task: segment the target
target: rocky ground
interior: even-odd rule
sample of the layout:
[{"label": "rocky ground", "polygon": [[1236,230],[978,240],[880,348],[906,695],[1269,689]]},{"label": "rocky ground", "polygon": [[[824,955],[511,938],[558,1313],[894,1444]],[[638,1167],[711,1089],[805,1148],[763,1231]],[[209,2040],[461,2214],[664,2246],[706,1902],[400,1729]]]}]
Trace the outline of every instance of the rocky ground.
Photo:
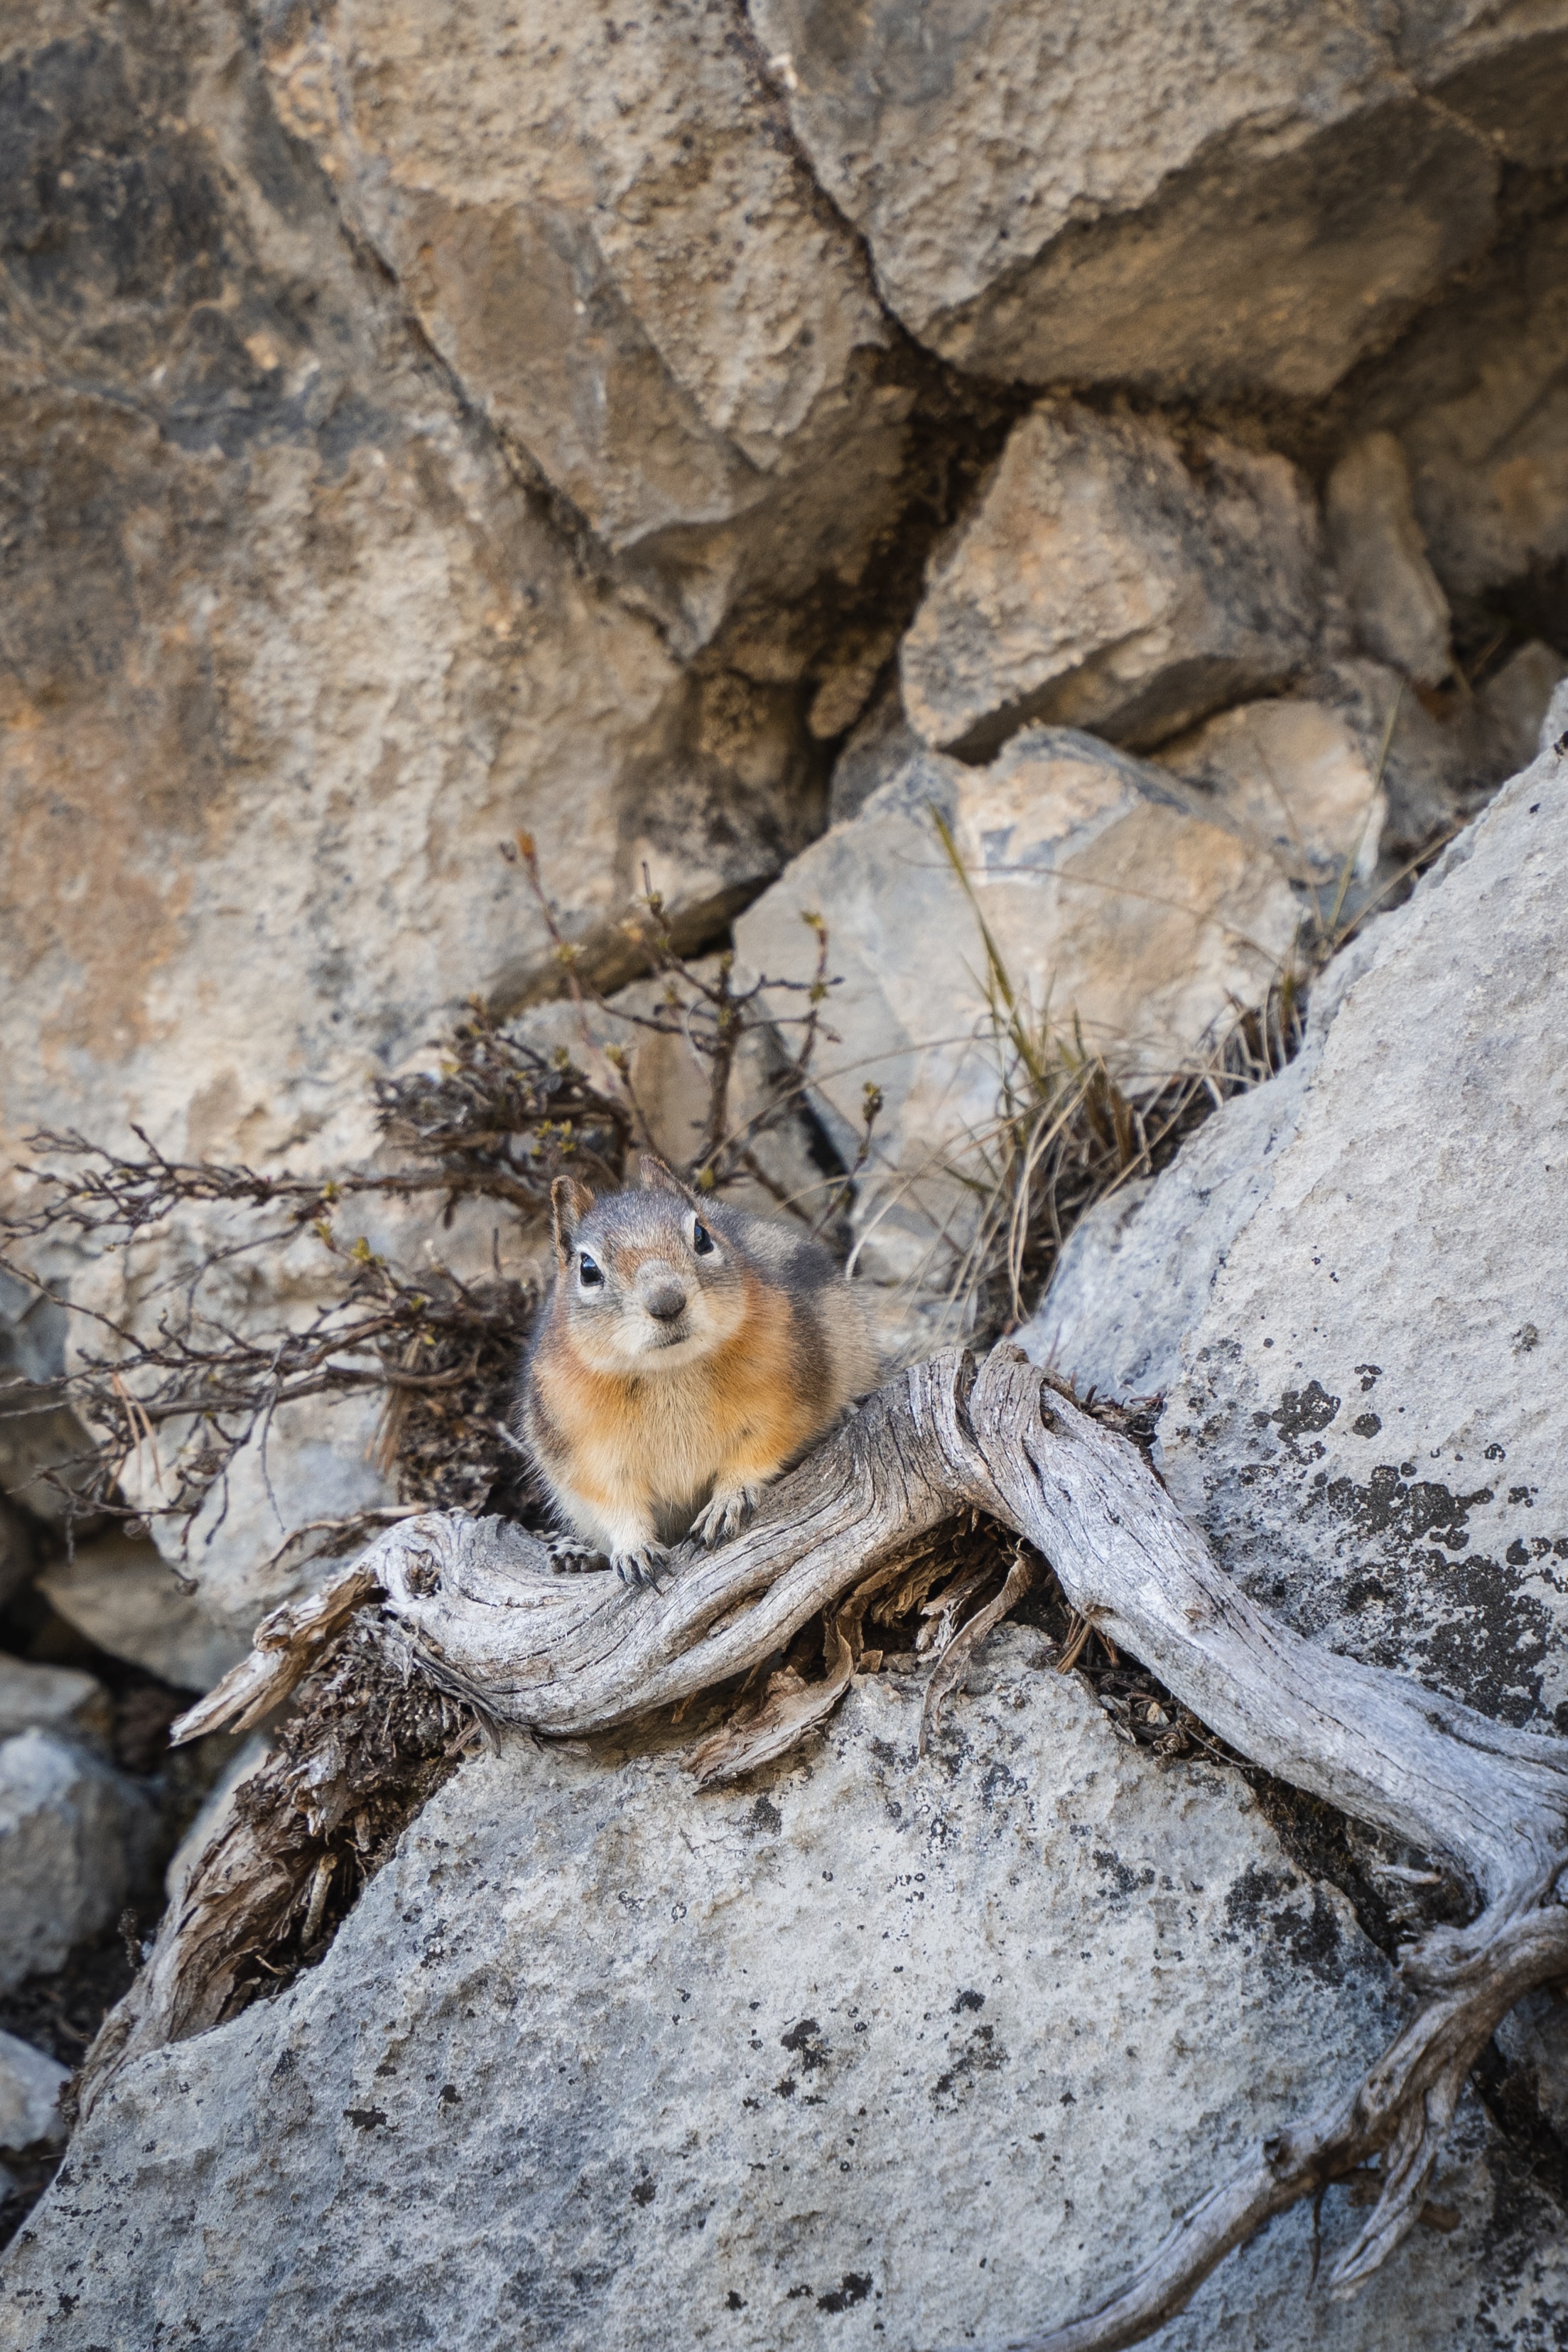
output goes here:
[{"label": "rocky ground", "polygon": [[[708,1110],[681,1035],[623,1025],[663,1001],[625,921],[645,887],[709,974],[810,985],[826,936],[832,1034],[737,1183],[832,1212],[892,1345],[1019,1324],[1036,1359],[1090,1389],[1158,1400],[1157,1463],[1228,1567],[1302,1630],[1526,1727],[1568,1722],[1562,1663],[1568,6],[867,11],[49,1],[0,37],[0,232],[6,247],[0,1159],[24,1219],[40,1127],[193,1162],[340,1182],[391,1164],[374,1084],[444,1065],[433,1043],[476,1001],[507,1034],[584,1052],[689,1159]],[[1027,1626],[997,1635],[946,1743],[913,1755],[918,1677],[860,1676],[828,1732],[741,1794],[695,1798],[664,1754],[465,1760],[315,1959],[274,1999],[137,2063],[80,2132],[4,2273],[0,2342],[1004,2342],[1106,2289],[1302,2085],[1364,2063],[1400,1998],[1388,1964],[1403,1904],[1340,1823],[1307,1833],[1225,1758],[1156,1759]],[[163,1732],[242,1654],[257,1616],[323,1572],[293,1528],[404,1505],[457,1424],[387,1421],[384,1391],[270,1406],[186,1525],[165,1507],[199,1427],[135,1443],[93,1508],[62,1379],[146,1343],[238,1229],[232,1202],[173,1198],[122,1253],[57,1223],[0,1265],[0,2162],[13,2225],[58,2160],[66,2074],[151,1928],[192,1816],[233,1757],[225,1739],[171,1757]],[[1436,2223],[1357,2304],[1309,2294],[1311,2215],[1275,2224],[1170,2334],[1190,2346],[1561,2341],[1568,2053],[1544,1996],[1500,2032],[1435,2201]],[[309,1224],[200,1277],[203,1312],[263,1350],[339,1297],[344,1250],[527,1302],[538,1220],[489,1197],[335,1209],[337,1252]],[[1005,1229],[1021,1151],[1104,1115],[1110,1158]],[[737,1074],[737,1117],[765,1100],[794,1032],[758,1027]]]}]

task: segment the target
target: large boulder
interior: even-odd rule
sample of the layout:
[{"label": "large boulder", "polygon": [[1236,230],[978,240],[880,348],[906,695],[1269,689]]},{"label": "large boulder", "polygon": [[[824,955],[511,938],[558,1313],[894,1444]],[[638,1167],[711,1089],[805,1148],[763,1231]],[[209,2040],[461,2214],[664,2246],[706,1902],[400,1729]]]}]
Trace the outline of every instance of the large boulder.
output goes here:
[{"label": "large boulder", "polygon": [[[718,8],[636,29],[595,10],[534,39],[472,9],[418,20],[370,7],[307,27],[296,12],[184,0],[157,14],[68,0],[0,35],[1,234],[7,262],[6,647],[0,750],[0,1189],[46,1127],[140,1152],[135,1129],[172,1157],[329,1175],[371,1164],[380,1145],[368,1080],[404,1067],[474,993],[504,1013],[559,992],[563,974],[516,842],[530,835],[560,928],[607,986],[640,968],[622,928],[647,877],[664,897],[679,943],[699,949],[821,827],[825,785],[800,671],[821,653],[829,731],[850,725],[888,649],[847,660],[808,590],[821,572],[836,614],[897,513],[909,394],[859,241],[818,194],[747,44]],[[192,1555],[205,1604],[244,1633],[298,1577],[265,1565],[295,1522],[392,1504],[371,1406],[278,1415],[198,1528]],[[63,1318],[0,1278],[0,1368],[37,1386],[0,1415],[0,1488],[57,1523],[67,1503],[38,1474],[89,1449],[45,1385],[68,1367]],[[126,1261],[41,1250],[38,1268],[77,1304],[144,1334],[234,1222],[181,1211]],[[308,1235],[280,1263],[233,1262],[202,1305],[248,1335],[308,1320],[341,1288],[341,1271]],[[348,1236],[406,1260],[429,1240],[429,1221],[368,1207]],[[460,1216],[440,1246],[460,1270],[490,1265],[495,1223]],[[160,1472],[143,1448],[123,1480],[153,1510]],[[20,1580],[29,1545],[6,1521],[2,1581]]]},{"label": "large boulder", "polygon": [[975,511],[937,561],[900,654],[904,706],[915,731],[931,745],[981,757],[1030,719],[1088,728],[1133,746],[1157,742],[1223,704],[1280,686],[1312,659],[1322,618],[1316,510],[1299,475],[1278,455],[1247,450],[1209,433],[1178,437],[1164,425],[1129,415],[1103,415],[1071,403],[1043,403],[1014,428],[995,475]]},{"label": "large boulder", "polygon": [[1159,1436],[1162,1472],[1239,1578],[1336,1650],[1408,1668],[1489,1713],[1517,1723],[1568,1724],[1568,1256],[1563,1210],[1568,1108],[1561,967],[1568,812],[1568,761],[1550,751],[1511,782],[1396,912],[1372,924],[1319,986],[1302,1053],[1285,1073],[1217,1115],[1162,1177],[1093,1213],[1072,1237],[1027,1341],[1040,1360],[1103,1391],[1166,1393]]},{"label": "large boulder", "polygon": [[1398,19],[1306,11],[1268,0],[1216,9],[1197,0],[1155,8],[996,0],[934,14],[885,0],[851,11],[813,8],[807,0],[749,0],[749,9],[819,178],[867,240],[885,298],[912,331],[961,368],[1037,384],[1100,377],[1172,393],[1323,394],[1362,354],[1385,343],[1445,277],[1484,249],[1499,226],[1501,167],[1548,170],[1562,160],[1567,15],[1559,4],[1515,16],[1473,6],[1413,10]]},{"label": "large boulder", "polygon": [[[1006,2343],[1102,2296],[1246,2147],[1369,2060],[1400,2012],[1388,1969],[1338,1894],[1292,1865],[1240,1774],[1205,1763],[1160,1766],[1122,1742],[1082,1685],[1041,1668],[1039,1635],[1019,1627],[995,1637],[949,1731],[918,1757],[919,1679],[899,1674],[858,1680],[824,1738],[747,1788],[702,1796],[670,1756],[590,1757],[517,1741],[465,1766],[413,1825],[314,1970],[229,2024],[133,2063],[93,2112],[8,2263],[0,2339],[11,2350],[132,2352],[165,2336],[252,2348],[437,2340],[446,2352],[529,2347],[758,2347]],[[1176,2352],[1224,2341],[1248,2352],[1519,2343],[1568,2284],[1532,2193],[1471,2109],[1440,2186],[1458,2228],[1404,2252],[1352,2306],[1306,2302],[1312,2219],[1302,2207],[1215,2279],[1163,2340]],[[1361,2218],[1334,2197],[1322,2213],[1330,2257]]]}]

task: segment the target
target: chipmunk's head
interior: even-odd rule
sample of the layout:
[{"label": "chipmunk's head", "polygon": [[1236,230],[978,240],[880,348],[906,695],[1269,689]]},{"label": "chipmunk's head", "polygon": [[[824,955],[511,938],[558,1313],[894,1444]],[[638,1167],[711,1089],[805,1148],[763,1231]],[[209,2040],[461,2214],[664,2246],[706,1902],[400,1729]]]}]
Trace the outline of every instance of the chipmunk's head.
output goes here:
[{"label": "chipmunk's head", "polygon": [[643,1155],[640,1187],[597,1199],[586,1185],[567,1176],[552,1185],[552,1221],[558,1266],[554,1309],[579,1360],[597,1373],[654,1374],[677,1369],[717,1349],[737,1333],[745,1313],[746,1269],[735,1244],[718,1230],[709,1210],[661,1160]]}]

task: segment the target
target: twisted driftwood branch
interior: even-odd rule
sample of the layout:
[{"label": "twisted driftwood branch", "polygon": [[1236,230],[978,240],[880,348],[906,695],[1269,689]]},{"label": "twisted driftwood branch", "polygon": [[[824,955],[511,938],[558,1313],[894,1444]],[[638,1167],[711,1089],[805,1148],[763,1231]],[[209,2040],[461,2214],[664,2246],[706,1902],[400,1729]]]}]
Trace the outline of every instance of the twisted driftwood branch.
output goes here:
[{"label": "twisted driftwood branch", "polygon": [[[748,1760],[779,1752],[844,1684],[869,1581],[910,1541],[967,1507],[995,1516],[1051,1560],[1068,1601],[1254,1763],[1449,1864],[1469,1888],[1478,1914],[1465,1929],[1436,1928],[1406,1955],[1402,1973],[1421,2004],[1387,2053],[1354,2087],[1319,2115],[1265,2141],[1233,2179],[1203,2198],[1116,2299],[1098,2312],[1032,2340],[1026,2352],[1113,2352],[1151,2334],[1181,2309],[1213,2266],[1287,2205],[1383,2155],[1381,2200],[1333,2278],[1340,2293],[1360,2284],[1415,2224],[1466,2076],[1501,2016],[1529,1989],[1568,1973],[1568,1916],[1554,1893],[1568,1857],[1568,1743],[1499,1726],[1404,1677],[1330,1654],[1294,1634],[1237,1590],[1132,1445],[1073,1407],[1014,1349],[1001,1346],[980,1367],[956,1350],[912,1370],[873,1399],[839,1436],[770,1492],[751,1528],[718,1552],[687,1558],[662,1591],[627,1591],[610,1577],[562,1578],[538,1540],[500,1523],[431,1514],[393,1528],[329,1588],[264,1624],[254,1654],[183,1720],[183,1737],[265,1712],[308,1669],[355,1609],[379,1601],[378,1634],[439,1689],[500,1722],[558,1737],[598,1731],[707,1691],[770,1657],[819,1612],[830,1612],[830,1683],[779,1692],[757,1723]],[[88,2066],[89,2102],[125,2058],[216,2021],[232,1980],[235,1941],[285,1899],[267,1858],[239,1823],[210,1845],[137,1985],[107,2024]],[[327,1806],[330,1792],[300,1784],[296,1802]]]}]

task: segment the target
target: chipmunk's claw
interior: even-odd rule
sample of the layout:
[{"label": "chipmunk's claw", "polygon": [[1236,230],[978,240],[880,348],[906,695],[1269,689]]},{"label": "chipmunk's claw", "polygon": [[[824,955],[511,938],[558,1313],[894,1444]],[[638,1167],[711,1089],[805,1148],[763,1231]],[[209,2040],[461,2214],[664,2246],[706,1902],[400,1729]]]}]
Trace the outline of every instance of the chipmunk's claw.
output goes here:
[{"label": "chipmunk's claw", "polygon": [[711,1547],[737,1534],[755,1507],[761,1489],[754,1486],[741,1486],[716,1493],[693,1525],[692,1534],[702,1544]]},{"label": "chipmunk's claw", "polygon": [[658,1590],[661,1574],[668,1572],[670,1559],[668,1549],[661,1544],[649,1542],[627,1550],[612,1553],[611,1562],[622,1583],[633,1588],[645,1587]]}]

